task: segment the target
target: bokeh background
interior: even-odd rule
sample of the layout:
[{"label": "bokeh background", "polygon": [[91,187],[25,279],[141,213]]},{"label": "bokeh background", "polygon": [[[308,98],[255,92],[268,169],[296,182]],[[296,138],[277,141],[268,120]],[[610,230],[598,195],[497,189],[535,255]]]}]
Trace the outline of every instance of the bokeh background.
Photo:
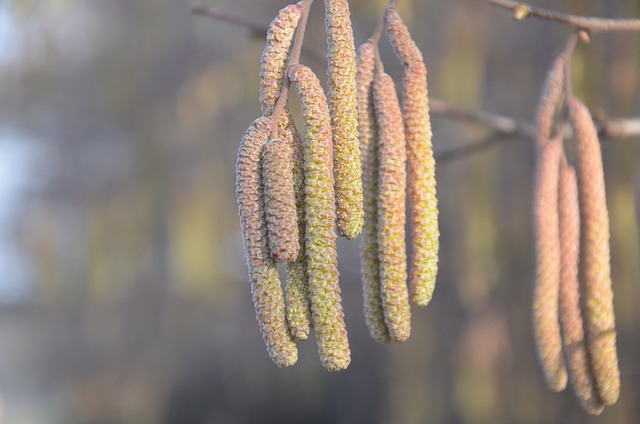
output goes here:
[{"label": "bokeh background", "polygon": [[[256,324],[243,255],[234,195],[234,165],[237,146],[248,124],[259,114],[258,72],[263,40],[242,27],[190,15],[190,1],[160,0],[0,0],[0,422],[13,424],[58,423],[409,423],[640,423],[640,278],[638,236],[633,194],[640,159],[637,139],[602,143],[612,229],[612,266],[622,384],[621,400],[597,419],[583,414],[570,390],[555,395],[545,388],[535,355],[530,319],[533,272],[531,199],[534,152],[531,140],[514,137],[470,157],[438,165],[441,238],[440,270],[434,300],[427,309],[413,309],[413,336],[405,344],[377,345],[368,335],[362,311],[358,242],[339,242],[341,284],[353,359],[347,371],[331,375],[320,366],[314,340],[300,344],[300,362],[290,369],[277,369],[267,356]],[[440,1],[400,0],[400,8],[427,60],[431,96],[456,104],[531,121],[544,73],[569,33],[569,28],[536,19],[515,23],[506,12],[476,0]],[[575,54],[574,90],[594,112],[611,117],[640,116],[640,34],[593,35],[590,46],[580,46]],[[435,150],[439,152],[482,140],[490,132],[480,127],[434,115]],[[640,17],[639,3],[631,0],[540,2],[535,3],[580,15]],[[287,1],[200,0],[265,27]],[[371,33],[386,1],[351,0],[356,43],[362,43]],[[324,55],[322,4],[314,2],[305,44]],[[384,37],[381,46],[388,72],[398,78],[401,71]],[[307,55],[302,58],[325,80],[325,66]]]}]

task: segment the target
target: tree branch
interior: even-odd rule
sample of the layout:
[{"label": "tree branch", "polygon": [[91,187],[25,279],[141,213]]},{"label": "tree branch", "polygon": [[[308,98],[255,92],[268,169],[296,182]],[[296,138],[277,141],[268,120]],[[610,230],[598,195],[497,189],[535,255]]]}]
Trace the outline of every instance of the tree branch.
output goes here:
[{"label": "tree branch", "polygon": [[640,31],[640,20],[634,19],[611,19],[592,17],[586,17],[567,14],[530,5],[525,3],[509,0],[482,0],[494,5],[511,10],[515,18],[519,20],[532,16],[562,23],[575,27],[588,30],[593,32],[604,31]]}]

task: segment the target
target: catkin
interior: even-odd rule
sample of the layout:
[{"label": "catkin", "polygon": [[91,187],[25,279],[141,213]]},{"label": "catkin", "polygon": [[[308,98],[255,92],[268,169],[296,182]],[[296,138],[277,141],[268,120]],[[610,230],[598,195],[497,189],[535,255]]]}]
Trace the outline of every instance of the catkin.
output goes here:
[{"label": "catkin", "polygon": [[571,98],[569,102],[570,121],[575,135],[577,169],[579,188],[579,199],[581,215],[582,246],[581,263],[581,276],[585,286],[585,325],[587,332],[587,342],[598,393],[605,405],[615,404],[619,396],[620,382],[616,344],[615,319],[613,305],[613,296],[610,273],[609,222],[606,200],[603,165],[597,132],[591,116],[587,108],[577,98]]},{"label": "catkin", "polygon": [[358,139],[358,121],[356,91],[356,66],[355,49],[348,2],[344,0],[325,0],[325,18],[328,46],[329,106],[333,136],[333,152],[338,231],[341,236],[352,239],[361,233],[363,222],[363,201],[360,154]]},{"label": "catkin", "polygon": [[580,296],[578,274],[580,247],[580,215],[578,199],[578,189],[575,171],[572,166],[565,166],[560,170],[559,185],[559,219],[561,250],[561,278],[559,294],[559,313],[562,326],[562,334],[570,380],[575,394],[584,409],[592,415],[598,415],[603,411],[604,406],[599,398],[595,387],[593,374],[591,370],[586,345],[583,320],[580,307]]},{"label": "catkin", "polygon": [[551,137],[554,123],[554,116],[560,104],[563,95],[564,69],[565,62],[563,56],[557,56],[548,72],[543,86],[542,93],[538,102],[536,117],[537,127],[537,138],[539,147]]},{"label": "catkin", "polygon": [[359,47],[357,58],[357,89],[359,132],[362,168],[364,223],[362,233],[361,250],[361,268],[363,289],[364,313],[367,326],[373,339],[380,343],[387,343],[391,340],[385,321],[381,295],[377,234],[378,169],[379,163],[377,156],[377,130],[372,94],[372,85],[374,77],[375,59],[374,44],[368,40]]},{"label": "catkin", "polygon": [[427,306],[433,295],[437,276],[439,244],[438,207],[436,193],[435,164],[433,153],[431,128],[428,103],[427,70],[423,60],[422,54],[412,39],[407,28],[395,8],[388,8],[386,14],[387,32],[397,54],[404,65],[404,78],[403,113],[407,146],[407,152],[409,168],[409,187],[411,214],[412,245],[413,251],[410,283],[412,300],[418,306]]},{"label": "catkin", "polygon": [[236,192],[245,252],[258,323],[270,357],[280,367],[293,365],[297,360],[297,348],[289,333],[285,317],[284,297],[275,263],[270,257],[267,241],[267,230],[264,211],[263,188],[261,180],[261,152],[270,135],[270,118],[262,117],[254,121],[245,133],[239,149],[236,170]]},{"label": "catkin", "polygon": [[350,352],[341,301],[338,277],[335,225],[335,195],[333,183],[330,117],[325,96],[319,81],[313,72],[305,65],[292,65],[289,69],[289,77],[300,98],[305,126],[304,151],[305,197],[305,211],[307,223],[305,239],[312,320],[316,335],[321,362],[330,372],[347,368],[350,362]]},{"label": "catkin", "polygon": [[292,4],[283,8],[271,23],[267,32],[267,37],[266,45],[261,58],[260,85],[260,99],[263,115],[270,116],[273,112],[276,103],[279,97],[285,79],[290,49],[296,29],[302,13],[302,8],[296,4]]},{"label": "catkin", "polygon": [[378,152],[379,168],[378,229],[378,247],[380,266],[381,292],[387,328],[392,339],[401,342],[407,340],[410,335],[411,321],[407,284],[405,233],[406,171],[406,149],[401,110],[392,78],[386,74],[376,74],[373,84],[374,105],[379,132],[379,148]]},{"label": "catkin", "polygon": [[562,143],[558,140],[547,142],[541,150],[538,158],[537,171],[537,180],[534,204],[536,253],[536,280],[534,293],[533,312],[534,335],[536,340],[538,356],[544,373],[547,384],[552,391],[560,391],[566,387],[567,375],[562,352],[562,343],[558,317],[559,286],[560,280],[560,247],[558,207],[558,185],[559,169],[562,151]]},{"label": "catkin", "polygon": [[264,189],[264,201],[270,251],[272,258],[279,262],[293,261],[297,258],[299,250],[298,226],[293,181],[292,158],[291,145],[281,138],[269,140],[265,145],[262,154],[262,174]]}]

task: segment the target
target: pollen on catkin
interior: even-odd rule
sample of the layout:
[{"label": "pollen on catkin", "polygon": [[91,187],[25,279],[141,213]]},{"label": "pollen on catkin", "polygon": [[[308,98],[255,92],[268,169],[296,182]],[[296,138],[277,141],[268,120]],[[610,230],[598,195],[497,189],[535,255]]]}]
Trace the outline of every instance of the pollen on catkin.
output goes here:
[{"label": "pollen on catkin", "polygon": [[359,47],[357,57],[357,89],[359,133],[362,169],[364,223],[362,232],[361,249],[361,267],[363,290],[364,313],[367,326],[373,339],[380,343],[387,343],[391,340],[385,321],[381,295],[380,278],[380,263],[378,257],[377,226],[378,177],[377,128],[373,103],[372,83],[374,78],[375,59],[374,44],[368,40]]},{"label": "pollen on catkin", "polygon": [[325,0],[325,19],[328,47],[329,106],[333,136],[333,152],[338,232],[342,236],[352,240],[361,233],[363,222],[363,201],[360,154],[358,139],[358,120],[356,91],[356,55],[349,9],[348,0]]},{"label": "pollen on catkin", "polygon": [[534,334],[536,342],[539,361],[542,367],[547,384],[552,391],[561,391],[566,387],[567,375],[562,350],[563,346],[561,337],[558,314],[558,310],[560,275],[560,248],[558,202],[558,187],[559,169],[562,152],[562,145],[560,140],[554,140],[546,143],[540,150],[537,167],[534,206],[536,257],[536,278],[533,305],[533,314]]},{"label": "pollen on catkin", "polygon": [[391,338],[395,341],[403,342],[409,338],[411,329],[411,320],[407,282],[407,273],[405,235],[406,171],[406,145],[401,111],[394,83],[388,74],[376,74],[373,84],[374,105],[379,134],[379,144],[378,155],[379,165],[378,230],[378,250],[380,265],[380,278],[381,292],[386,324]]},{"label": "pollen on catkin", "polygon": [[563,56],[557,56],[554,61],[548,72],[542,89],[542,93],[538,101],[536,117],[537,133],[537,140],[539,147],[551,137],[554,124],[554,116],[561,103],[564,85],[564,69],[565,61]]},{"label": "pollen on catkin", "polygon": [[580,211],[581,215],[581,277],[585,287],[585,325],[587,332],[587,343],[598,394],[605,405],[615,404],[619,396],[620,382],[616,344],[616,334],[610,271],[609,220],[606,199],[603,165],[596,128],[588,110],[577,98],[570,98],[569,103],[569,115],[575,138]]},{"label": "pollen on catkin", "polygon": [[236,170],[236,192],[243,239],[244,247],[258,323],[269,354],[272,360],[280,367],[293,365],[297,360],[297,348],[289,332],[285,316],[284,296],[275,263],[270,256],[267,239],[267,229],[264,210],[263,187],[261,177],[261,152],[270,135],[270,118],[262,117],[254,121],[245,133],[239,148]]},{"label": "pollen on catkin", "polygon": [[315,330],[321,362],[328,371],[337,371],[347,368],[350,362],[350,352],[341,301],[338,277],[335,224],[335,194],[333,185],[331,132],[330,117],[325,95],[319,81],[311,69],[303,65],[292,65],[289,69],[289,77],[297,92],[301,102],[303,118],[305,125],[304,151],[305,199],[306,230],[305,241],[309,282],[309,293],[313,326]]},{"label": "pollen on catkin", "polygon": [[580,304],[579,274],[578,276],[580,249],[580,215],[578,199],[578,187],[575,172],[572,166],[563,166],[560,172],[558,197],[560,238],[561,244],[561,277],[559,295],[559,313],[566,359],[571,384],[574,392],[582,407],[591,415],[600,415],[604,408],[595,387],[594,377],[590,367],[586,344],[583,319]]},{"label": "pollen on catkin", "polygon": [[398,56],[404,65],[404,75],[403,114],[406,138],[409,174],[409,189],[411,213],[412,248],[412,261],[410,283],[412,301],[418,306],[427,306],[433,295],[437,276],[439,244],[438,209],[435,173],[435,160],[433,155],[432,136],[428,102],[427,71],[422,54],[411,37],[407,28],[395,8],[388,8],[386,14],[387,34]]},{"label": "pollen on catkin", "polygon": [[299,250],[298,228],[293,178],[291,145],[281,138],[269,140],[264,146],[262,154],[262,174],[264,190],[264,200],[270,252],[272,258],[279,262],[293,261],[297,258]]}]

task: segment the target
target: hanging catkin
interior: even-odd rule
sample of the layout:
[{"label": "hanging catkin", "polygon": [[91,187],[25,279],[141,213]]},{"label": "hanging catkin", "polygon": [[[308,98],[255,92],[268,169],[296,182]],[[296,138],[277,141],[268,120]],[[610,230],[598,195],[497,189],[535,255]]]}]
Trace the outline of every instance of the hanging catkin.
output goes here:
[{"label": "hanging catkin", "polygon": [[584,325],[580,307],[580,296],[578,274],[580,247],[580,214],[578,200],[578,189],[575,171],[572,166],[565,166],[560,170],[559,185],[559,218],[561,249],[561,278],[559,296],[559,310],[565,353],[571,384],[578,399],[585,410],[592,415],[598,415],[603,411],[604,407],[597,394],[587,352],[584,330]]},{"label": "hanging catkin", "polygon": [[265,144],[262,154],[262,174],[264,189],[264,200],[268,234],[269,247],[272,258],[279,262],[296,260],[299,251],[298,228],[294,190],[292,163],[292,146],[283,139],[279,138],[270,140]]},{"label": "hanging catkin", "polygon": [[407,284],[405,233],[406,171],[406,149],[402,116],[393,80],[388,74],[376,74],[373,84],[374,104],[379,133],[379,148],[378,152],[379,168],[378,229],[378,249],[380,265],[380,279],[382,299],[387,327],[392,340],[401,342],[407,340],[410,335],[411,321]]},{"label": "hanging catkin", "polygon": [[585,326],[587,330],[587,342],[598,393],[605,405],[615,404],[619,396],[620,382],[616,345],[615,319],[613,305],[613,296],[610,273],[609,222],[606,200],[603,165],[597,132],[589,111],[577,98],[571,98],[569,102],[570,118],[575,137],[582,238],[581,277],[585,286]]},{"label": "hanging catkin", "polygon": [[366,323],[372,337],[379,343],[388,343],[390,339],[389,332],[385,323],[381,294],[377,234],[377,217],[378,184],[377,131],[372,93],[372,85],[374,77],[375,57],[374,46],[372,42],[368,41],[359,46],[357,58],[357,88],[359,131],[362,167],[364,223],[362,233],[361,250],[361,268],[363,289],[364,311]]},{"label": "hanging catkin", "polygon": [[363,201],[360,154],[358,139],[358,123],[356,89],[356,66],[355,49],[348,2],[344,0],[325,0],[325,18],[328,47],[329,105],[333,135],[333,149],[338,232],[341,236],[352,239],[361,233],[363,222]]},{"label": "hanging catkin", "polygon": [[557,56],[548,72],[543,86],[542,93],[538,102],[536,117],[537,133],[537,138],[539,147],[551,137],[554,124],[554,117],[557,109],[560,106],[563,94],[564,68],[565,62],[563,56]]},{"label": "hanging catkin", "polygon": [[560,280],[560,247],[558,207],[558,187],[559,169],[562,151],[562,146],[559,140],[548,141],[542,148],[538,158],[536,188],[534,204],[536,253],[536,277],[533,306],[533,316],[534,332],[539,360],[543,370],[547,384],[552,391],[560,391],[566,387],[567,375],[562,352],[562,343],[558,317],[559,286]]},{"label": "hanging catkin", "polygon": [[411,211],[411,223],[413,250],[411,273],[411,293],[414,304],[425,307],[430,302],[435,286],[437,273],[439,244],[438,211],[436,192],[435,165],[432,144],[432,135],[428,104],[427,71],[421,52],[413,41],[407,28],[395,8],[388,8],[386,14],[387,32],[398,56],[404,65],[404,80],[403,113],[407,146],[407,155],[409,167],[409,188]]},{"label": "hanging catkin", "polygon": [[297,348],[289,333],[285,317],[284,297],[275,264],[270,256],[267,241],[267,231],[264,211],[263,188],[261,180],[261,152],[270,135],[270,118],[262,117],[254,121],[245,133],[239,149],[236,170],[236,192],[245,252],[258,323],[270,357],[280,367],[293,365],[297,360]]},{"label": "hanging catkin", "polygon": [[338,277],[335,225],[335,195],[333,183],[330,117],[325,96],[319,81],[313,72],[305,65],[292,65],[289,69],[289,76],[300,98],[305,126],[304,151],[305,199],[305,210],[307,222],[305,243],[308,265],[309,289],[313,326],[315,328],[321,362],[330,372],[344,369],[350,364],[350,352],[341,301]]}]

